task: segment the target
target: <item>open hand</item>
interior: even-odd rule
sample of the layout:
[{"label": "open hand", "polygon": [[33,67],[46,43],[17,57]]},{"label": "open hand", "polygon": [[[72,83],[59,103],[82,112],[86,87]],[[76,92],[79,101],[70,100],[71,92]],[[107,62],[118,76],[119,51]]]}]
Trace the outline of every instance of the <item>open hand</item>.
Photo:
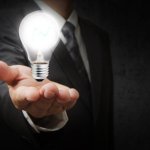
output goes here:
[{"label": "open hand", "polygon": [[32,78],[31,69],[28,67],[20,65],[9,66],[5,63],[1,61],[0,62],[0,80],[1,80],[5,81],[8,85],[10,96],[12,101],[14,105],[17,109],[24,110],[29,113],[32,117],[39,118],[57,114],[73,107],[79,97],[79,93],[74,89],[72,89],[66,86],[51,81],[47,79],[41,82],[37,82],[36,80]]}]

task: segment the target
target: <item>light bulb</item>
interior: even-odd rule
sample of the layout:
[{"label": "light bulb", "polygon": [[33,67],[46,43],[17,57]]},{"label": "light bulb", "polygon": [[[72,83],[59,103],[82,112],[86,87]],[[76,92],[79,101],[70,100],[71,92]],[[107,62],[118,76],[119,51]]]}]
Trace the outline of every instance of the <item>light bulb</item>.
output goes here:
[{"label": "light bulb", "polygon": [[25,50],[26,50],[28,58],[31,64],[32,70],[32,75],[37,81],[41,81],[45,79],[48,75],[49,71],[49,62],[51,58],[53,51],[57,45],[59,40],[59,34],[58,25],[54,18],[50,15],[45,12],[41,11],[36,11],[34,12],[33,12],[24,17],[20,24],[19,29],[19,34],[20,38]]}]

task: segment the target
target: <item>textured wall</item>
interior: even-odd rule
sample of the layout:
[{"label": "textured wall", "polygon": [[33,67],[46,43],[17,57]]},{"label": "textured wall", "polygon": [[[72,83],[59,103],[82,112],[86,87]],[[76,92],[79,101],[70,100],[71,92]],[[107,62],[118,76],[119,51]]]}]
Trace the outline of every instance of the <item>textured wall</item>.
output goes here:
[{"label": "textured wall", "polygon": [[83,2],[79,1],[78,6],[79,12],[94,22],[101,27],[105,29],[109,32],[111,41],[111,49],[113,62],[114,84],[114,123],[115,145],[115,150],[150,150],[150,86],[150,38],[149,34],[150,20],[148,8],[147,4],[143,1],[129,1],[109,0],[100,1],[100,3],[97,1],[91,2],[93,1],[84,0]]}]

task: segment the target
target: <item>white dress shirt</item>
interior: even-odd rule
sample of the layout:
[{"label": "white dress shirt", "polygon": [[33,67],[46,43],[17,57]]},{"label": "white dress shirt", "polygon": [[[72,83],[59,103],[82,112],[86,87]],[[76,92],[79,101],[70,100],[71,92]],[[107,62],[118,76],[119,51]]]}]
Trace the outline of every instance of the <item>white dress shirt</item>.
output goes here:
[{"label": "white dress shirt", "polygon": [[[41,10],[49,14],[53,15],[56,20],[57,24],[58,22],[58,27],[60,31],[65,23],[67,21],[71,23],[75,26],[75,34],[79,48],[81,56],[83,60],[85,67],[90,81],[90,71],[88,59],[86,51],[86,48],[81,35],[80,28],[78,22],[78,17],[76,11],[73,11],[67,20],[64,18],[49,6],[47,4],[40,0],[34,0],[36,4],[40,7]],[[26,111],[23,111],[24,116],[27,120],[30,125],[35,129],[35,131],[39,133],[41,131],[55,131],[60,129],[65,126],[66,122],[67,124],[68,118],[65,110],[64,112],[63,112],[59,114],[54,116],[50,116],[49,118],[49,122],[46,126],[42,127],[35,124],[29,116]],[[62,33],[60,33],[60,38],[64,44],[66,44],[66,40]]]}]

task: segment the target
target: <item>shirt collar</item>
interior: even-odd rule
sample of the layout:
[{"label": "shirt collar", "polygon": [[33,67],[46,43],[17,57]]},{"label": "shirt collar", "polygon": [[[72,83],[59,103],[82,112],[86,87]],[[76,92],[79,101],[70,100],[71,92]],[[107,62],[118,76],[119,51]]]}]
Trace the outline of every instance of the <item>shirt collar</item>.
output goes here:
[{"label": "shirt collar", "polygon": [[61,30],[66,21],[68,21],[74,25],[76,29],[78,26],[78,19],[77,14],[75,10],[73,10],[71,14],[67,20],[59,14],[53,9],[41,0],[34,0],[36,4],[40,7],[41,11],[42,9],[43,11],[53,15],[56,20],[58,24],[59,29]]}]

